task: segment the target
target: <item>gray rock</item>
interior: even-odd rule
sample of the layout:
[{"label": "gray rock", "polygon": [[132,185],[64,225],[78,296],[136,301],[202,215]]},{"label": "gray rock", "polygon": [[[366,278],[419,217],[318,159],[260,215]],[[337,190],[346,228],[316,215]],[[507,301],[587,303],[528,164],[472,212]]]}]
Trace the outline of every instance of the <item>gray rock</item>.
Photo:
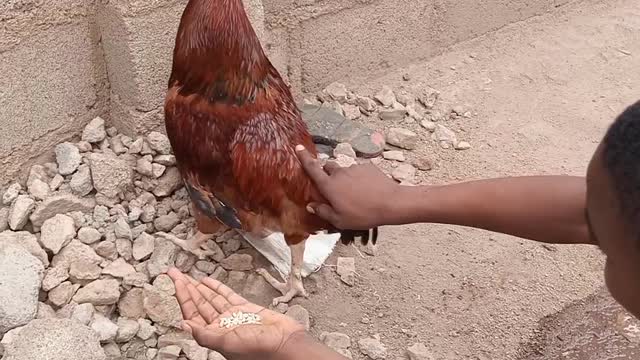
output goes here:
[{"label": "gray rock", "polygon": [[382,360],[386,359],[387,355],[387,350],[385,346],[381,343],[379,335],[372,338],[363,339],[358,342],[360,350],[364,355],[366,355],[373,360]]},{"label": "gray rock", "polygon": [[35,178],[28,183],[28,192],[33,198],[37,200],[41,200],[45,199],[49,195],[51,191],[48,183],[40,179]]},{"label": "gray rock", "polygon": [[236,252],[240,249],[241,245],[241,241],[237,237],[233,237],[225,241],[222,245],[222,249],[224,253],[224,254],[231,255],[231,254]]},{"label": "gray rock", "polygon": [[145,285],[143,289],[143,305],[146,313],[152,321],[163,326],[172,327],[178,327],[182,319],[181,309],[175,297],[162,290],[150,285]]},{"label": "gray rock", "polygon": [[71,194],[60,194],[49,197],[39,204],[30,216],[31,221],[34,226],[39,227],[44,223],[44,221],[58,214],[64,214],[74,212],[90,213],[95,206],[95,200],[91,198],[83,199]]},{"label": "gray rock", "polygon": [[207,274],[213,274],[215,270],[217,267],[217,265],[211,262],[205,261],[197,261],[195,264],[196,268],[201,271]]},{"label": "gray rock", "polygon": [[151,161],[150,161],[145,158],[141,158],[137,160],[136,171],[140,174],[144,176],[150,177],[154,177],[153,171],[153,167]]},{"label": "gray rock", "polygon": [[[137,272],[135,273],[126,275],[123,279],[123,284],[127,286],[143,287],[144,285],[145,284],[149,282],[149,278],[147,274],[141,272]],[[142,264],[143,266],[147,264]]]},{"label": "gray rock", "polygon": [[351,346],[351,340],[349,336],[345,334],[335,332],[329,333],[325,332],[320,335],[320,340],[326,345],[335,351],[348,358],[352,360],[352,355],[349,349]]},{"label": "gray rock", "polygon": [[458,142],[456,134],[454,132],[443,125],[437,123],[434,133],[432,134],[432,138],[439,143],[441,147],[446,149],[451,148],[457,144]]},{"label": "gray rock", "polygon": [[20,331],[6,348],[4,360],[107,360],[104,352],[100,346],[97,336],[90,328],[68,319],[45,319],[32,321]]},{"label": "gray rock", "polygon": [[59,174],[64,175],[69,175],[75,172],[78,168],[82,161],[82,157],[78,148],[74,145],[68,142],[58,144],[55,148],[56,161],[58,165],[58,170]]},{"label": "gray rock", "polygon": [[60,187],[64,182],[64,178],[62,175],[58,174],[56,174],[52,179],[49,184],[50,189],[51,191],[55,191],[59,189]]},{"label": "gray rock", "polygon": [[152,325],[151,321],[142,318],[138,318],[139,330],[136,336],[143,340],[147,340],[151,338],[156,332],[156,327]]},{"label": "gray rock", "polygon": [[100,313],[96,313],[90,325],[91,329],[97,334],[99,340],[103,343],[115,340],[116,336],[118,332],[118,326],[106,317]]},{"label": "gray rock", "polygon": [[117,334],[115,340],[121,343],[127,342],[134,338],[140,329],[140,325],[137,321],[124,318],[120,317],[117,322],[118,329]]},{"label": "gray rock", "polygon": [[0,232],[2,232],[8,229],[8,228],[9,208],[0,208]]},{"label": "gray rock", "polygon": [[19,195],[16,199],[12,204],[9,213],[8,226],[13,230],[20,230],[27,224],[30,215],[35,208],[35,201],[27,195]]},{"label": "gray rock", "polygon": [[88,325],[92,320],[95,313],[95,309],[93,305],[89,303],[80,304],[75,307],[70,318],[84,325]]},{"label": "gray rock", "polygon": [[396,100],[396,96],[393,91],[392,89],[387,86],[383,86],[379,93],[377,93],[374,97],[378,102],[384,106],[389,107],[393,105],[393,104]]},{"label": "gray rock", "polygon": [[375,157],[382,153],[385,144],[383,135],[358,123],[349,120],[330,109],[313,105],[303,105],[301,109],[303,118],[306,123],[314,141],[319,144],[335,146],[339,143],[350,143],[359,156],[367,158]]},{"label": "gray rock", "polygon": [[9,186],[3,195],[2,199],[2,203],[5,205],[9,205],[19,196],[21,189],[22,191],[22,186],[18,183],[13,183],[13,184]]},{"label": "gray rock", "polygon": [[92,151],[93,148],[92,147],[91,143],[84,141],[79,141],[79,142],[74,145],[79,149],[79,151],[82,153],[86,153]]},{"label": "gray rock", "polygon": [[323,94],[329,97],[329,99],[343,103],[347,101],[347,96],[348,92],[345,85],[337,82],[334,82],[329,85],[323,90]]},{"label": "gray rock", "polygon": [[407,349],[407,354],[410,360],[433,360],[435,359],[433,355],[425,345],[421,343],[416,343]]},{"label": "gray rock", "polygon": [[415,177],[416,173],[416,168],[409,164],[403,164],[394,169],[392,173],[392,177],[396,180],[401,182],[403,181],[407,181],[411,182]]},{"label": "gray rock", "polygon": [[232,255],[224,259],[220,262],[220,265],[227,270],[234,271],[247,271],[253,269],[253,257],[248,254],[232,254]]},{"label": "gray rock", "polygon": [[147,139],[150,148],[160,154],[165,155],[169,155],[172,149],[170,142],[167,136],[161,133],[157,132],[152,132],[148,134]]},{"label": "gray rock", "polygon": [[77,261],[70,264],[69,274],[71,279],[75,284],[75,282],[86,283],[95,280],[99,278],[102,272],[102,268],[96,264],[84,261]]},{"label": "gray rock", "polygon": [[102,236],[99,231],[93,228],[89,227],[81,227],[77,234],[78,238],[82,243],[90,245],[91,244],[98,242],[102,237]]},{"label": "gray rock", "polygon": [[471,144],[465,141],[459,141],[455,146],[455,150],[468,150],[472,148]]},{"label": "gray rock", "polygon": [[337,261],[337,273],[340,277],[342,281],[346,284],[350,286],[355,286],[355,276],[356,272],[355,265],[355,259],[351,257],[347,258],[343,257],[339,257]]},{"label": "gray rock", "polygon": [[102,274],[106,274],[116,278],[124,278],[125,276],[136,272],[133,266],[126,262],[124,258],[119,258],[112,262],[103,269]]},{"label": "gray rock", "polygon": [[171,212],[166,215],[160,216],[154,220],[154,226],[157,231],[167,232],[171,231],[174,227],[180,223],[180,219],[175,212]]},{"label": "gray rock", "polygon": [[196,256],[192,254],[185,251],[181,251],[176,255],[175,266],[176,268],[185,273],[189,272],[194,265],[197,260]]},{"label": "gray rock", "polygon": [[179,249],[172,242],[159,238],[155,239],[154,251],[147,263],[147,270],[151,278],[154,278],[159,275],[167,272],[169,268],[175,265],[175,260]]},{"label": "gray rock", "polygon": [[65,281],[60,284],[49,292],[48,295],[49,302],[58,307],[68,304],[76,292],[80,285],[75,285],[68,281]]},{"label": "gray rock", "polygon": [[92,175],[95,189],[108,198],[115,198],[119,193],[124,192],[133,186],[133,169],[128,161],[118,157],[111,153],[94,153],[90,155],[89,160]]},{"label": "gray rock", "polygon": [[169,276],[165,274],[160,274],[153,282],[153,286],[160,291],[162,291],[170,295],[175,295],[175,288],[174,284],[172,280]]},{"label": "gray rock", "polygon": [[43,247],[54,254],[58,254],[60,250],[70,242],[76,236],[76,230],[74,220],[68,216],[59,214],[47,220],[42,224],[40,241]]},{"label": "gray rock", "polygon": [[129,147],[129,153],[134,154],[139,154],[142,150],[144,144],[144,140],[142,137],[138,137],[135,141],[133,141]]},{"label": "gray rock", "polygon": [[434,132],[436,130],[437,126],[435,122],[427,120],[423,120],[425,121],[421,121],[420,125],[424,128],[430,132]]},{"label": "gray rock", "polygon": [[154,162],[167,167],[176,165],[176,159],[174,155],[158,155],[154,158]]},{"label": "gray rock", "polygon": [[0,242],[0,283],[2,290],[0,294],[0,337],[12,329],[26,324],[34,318],[37,312],[39,291],[44,274],[44,267],[41,261],[34,257],[25,249],[17,244],[12,244],[5,242]]},{"label": "gray rock", "polygon": [[106,138],[107,134],[105,130],[105,121],[101,117],[97,117],[89,122],[84,129],[82,135],[82,140],[91,143],[98,143],[102,141]]},{"label": "gray rock", "polygon": [[118,303],[118,308],[120,315],[128,318],[135,319],[144,318],[146,315],[144,311],[143,302],[144,297],[143,294],[143,290],[140,288],[132,288],[124,294],[121,298]]},{"label": "gray rock", "polygon": [[171,346],[164,347],[160,349],[159,350],[157,354],[157,359],[160,360],[177,360],[180,354],[181,350],[180,346],[175,345],[171,345]]},{"label": "gray rock", "polygon": [[362,113],[359,106],[354,105],[346,104],[344,105],[343,106],[344,115],[347,119],[351,120],[355,120],[358,119],[362,117]]},{"label": "gray rock", "polygon": [[166,166],[161,164],[153,163],[152,166],[152,177],[156,179],[161,177],[165,172],[166,170]]},{"label": "gray rock", "polygon": [[310,316],[308,310],[299,305],[294,305],[289,307],[289,308],[285,314],[286,315],[292,318],[302,325],[303,325],[307,332],[310,328]]},{"label": "gray rock", "polygon": [[171,167],[166,170],[164,175],[158,179],[158,184],[153,190],[153,194],[158,197],[164,197],[169,196],[183,184],[181,176],[178,169],[174,167]]},{"label": "gray rock", "polygon": [[53,257],[52,266],[57,266],[64,265],[70,267],[70,274],[72,269],[72,264],[81,263],[86,263],[94,265],[100,264],[103,260],[91,247],[78,241],[79,240],[74,239],[57,254]]},{"label": "gray rock", "polygon": [[387,160],[391,160],[396,161],[403,162],[405,161],[405,157],[402,151],[393,150],[391,151],[385,151],[383,154],[383,158]]},{"label": "gray rock", "polygon": [[157,214],[157,209],[152,205],[148,204],[143,206],[141,215],[140,216],[140,220],[145,223],[149,223],[153,221],[155,218]]},{"label": "gray rock", "polygon": [[122,154],[127,152],[127,149],[122,141],[122,135],[117,135],[110,140],[111,148],[115,154]]},{"label": "gray rock", "polygon": [[139,261],[144,259],[151,255],[154,251],[155,247],[155,238],[145,232],[144,232],[134,241],[132,253],[135,260]]},{"label": "gray rock", "polygon": [[79,166],[78,170],[72,177],[69,183],[70,187],[74,194],[81,196],[85,196],[91,193],[93,189],[93,184],[91,175],[91,171],[89,165],[84,164]]},{"label": "gray rock", "polygon": [[117,280],[109,279],[105,279],[101,280],[96,280],[88,284],[84,287],[78,290],[73,299],[77,304],[90,303],[94,305],[109,305],[114,304],[118,301],[120,294],[119,282]]},{"label": "gray rock", "polygon": [[381,120],[388,121],[393,121],[402,120],[407,114],[407,110],[405,109],[390,109],[388,110],[383,110],[379,112],[379,116]]},{"label": "gray rock", "polygon": [[390,144],[404,149],[411,150],[415,149],[417,147],[418,137],[415,133],[409,130],[400,128],[391,128],[387,135],[387,142]]},{"label": "gray rock", "polygon": [[336,146],[333,152],[334,156],[342,155],[347,156],[352,158],[356,158],[356,153],[351,144],[347,143],[341,143],[337,145]]},{"label": "gray rock", "polygon": [[0,247],[5,244],[14,244],[22,246],[25,249],[32,255],[41,261],[45,268],[49,266],[49,262],[48,257],[46,253],[41,247],[37,240],[36,236],[28,232],[24,231],[18,232],[9,231],[5,231],[0,233]]},{"label": "gray rock", "polygon": [[49,305],[42,302],[39,302],[38,307],[36,318],[39,319],[45,319],[56,318],[57,316],[55,310]]},{"label": "gray rock", "polygon": [[47,269],[46,273],[42,282],[42,291],[49,291],[68,279],[69,277],[69,270],[67,266],[63,265],[60,265],[56,267],[51,267]]},{"label": "gray rock", "polygon": [[118,218],[114,225],[114,229],[115,235],[117,238],[121,238],[131,240],[133,239],[131,229],[129,225],[126,220],[122,217],[118,217]]},{"label": "gray rock", "polygon": [[370,113],[376,110],[377,106],[376,102],[372,99],[367,97],[357,96],[355,102],[355,103],[360,109],[362,111],[366,113]]},{"label": "gray rock", "polygon": [[[118,245],[116,244],[116,240],[106,240],[100,242],[96,245],[94,245],[97,254],[103,257],[104,259],[113,261],[118,258],[119,254],[118,253]],[[133,253],[133,248],[132,251]]]}]

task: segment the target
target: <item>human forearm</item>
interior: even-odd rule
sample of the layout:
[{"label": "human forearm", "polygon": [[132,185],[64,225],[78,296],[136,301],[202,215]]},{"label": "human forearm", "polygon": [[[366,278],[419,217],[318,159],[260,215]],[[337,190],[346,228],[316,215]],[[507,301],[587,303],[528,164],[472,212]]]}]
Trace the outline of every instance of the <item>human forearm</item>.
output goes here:
[{"label": "human forearm", "polygon": [[586,183],[583,177],[554,176],[493,179],[441,186],[402,187],[398,191],[398,196],[389,207],[386,224],[403,224],[419,222],[426,222],[458,225],[479,228],[548,243],[593,243],[585,216],[586,194]]},{"label": "human forearm", "polygon": [[320,343],[309,334],[305,332],[292,335],[290,339],[285,343],[280,351],[269,359],[272,360],[298,360],[302,359],[307,360],[345,360],[346,358],[325,345]]}]

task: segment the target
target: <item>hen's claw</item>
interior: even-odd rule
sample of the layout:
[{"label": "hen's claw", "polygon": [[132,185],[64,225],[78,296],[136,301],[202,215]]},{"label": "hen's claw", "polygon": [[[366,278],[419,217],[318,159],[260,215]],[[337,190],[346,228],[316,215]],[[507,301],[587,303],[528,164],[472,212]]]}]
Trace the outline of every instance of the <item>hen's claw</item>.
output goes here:
[{"label": "hen's claw", "polygon": [[212,238],[214,234],[206,234],[199,232],[195,235],[185,240],[177,237],[175,235],[162,232],[155,233],[155,235],[171,242],[185,251],[191,253],[196,256],[200,260],[205,260],[208,256],[212,256],[216,253],[209,249],[205,248],[206,242]]},{"label": "hen's claw", "polygon": [[264,269],[257,269],[256,272],[264,278],[270,285],[283,294],[284,295],[273,299],[273,306],[277,306],[281,303],[287,303],[297,296],[301,296],[307,298],[308,294],[303,285],[301,276],[290,276],[286,283],[280,282],[268,272]]}]

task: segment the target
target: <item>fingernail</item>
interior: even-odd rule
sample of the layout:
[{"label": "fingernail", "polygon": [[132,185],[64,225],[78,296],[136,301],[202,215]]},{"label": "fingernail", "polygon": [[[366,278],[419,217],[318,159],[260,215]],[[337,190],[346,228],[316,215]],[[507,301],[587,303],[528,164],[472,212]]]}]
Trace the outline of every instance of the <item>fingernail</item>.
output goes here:
[{"label": "fingernail", "polygon": [[304,151],[305,149],[306,148],[302,145],[297,145],[295,148],[296,151]]},{"label": "fingernail", "polygon": [[183,330],[183,331],[187,332],[192,335],[193,334],[193,330],[186,322],[182,322],[181,326]]},{"label": "fingernail", "polygon": [[315,209],[309,205],[307,205],[306,208],[307,211],[312,214],[316,214]]}]

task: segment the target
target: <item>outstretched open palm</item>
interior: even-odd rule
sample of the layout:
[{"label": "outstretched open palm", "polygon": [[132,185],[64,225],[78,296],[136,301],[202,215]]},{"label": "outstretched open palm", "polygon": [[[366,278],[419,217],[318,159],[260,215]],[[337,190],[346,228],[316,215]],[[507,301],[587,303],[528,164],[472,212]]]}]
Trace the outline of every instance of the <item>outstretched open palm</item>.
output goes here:
[{"label": "outstretched open palm", "polygon": [[[180,305],[186,325],[185,330],[191,332],[195,340],[202,346],[218,351],[227,357],[236,359],[249,358],[253,359],[277,353],[293,334],[304,332],[304,328],[294,320],[286,316],[249,302],[231,289],[217,280],[206,278],[199,282],[175,269],[171,269],[167,274],[173,279],[176,289],[176,296]],[[230,317],[237,312],[251,313],[258,314],[261,318],[261,324],[236,326],[229,328],[219,326],[221,319]]]}]

